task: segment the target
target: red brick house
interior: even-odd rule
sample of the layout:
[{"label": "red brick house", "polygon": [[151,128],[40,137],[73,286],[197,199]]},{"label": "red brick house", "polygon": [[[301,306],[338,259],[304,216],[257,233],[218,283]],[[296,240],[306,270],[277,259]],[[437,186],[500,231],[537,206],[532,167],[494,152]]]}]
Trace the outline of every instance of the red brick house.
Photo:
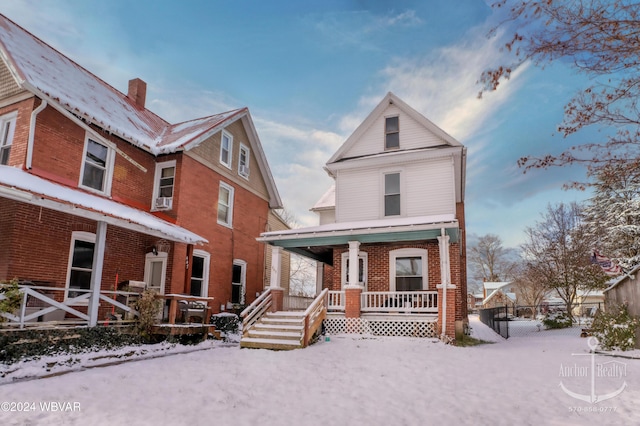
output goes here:
[{"label": "red brick house", "polygon": [[283,250],[298,253],[321,262],[318,290],[326,289],[328,314],[324,322],[328,331],[358,330],[378,334],[424,335],[453,337],[463,332],[467,323],[467,303],[465,226],[464,205],[466,148],[392,93],[388,94],[328,161],[325,168],[336,183],[312,209],[319,214],[319,225],[314,227],[262,233],[260,240],[275,247],[274,253]]},{"label": "red brick house", "polygon": [[242,108],[177,124],[169,123],[145,107],[146,85],[141,79],[131,80],[125,95],[0,14],[0,258],[0,280],[17,279],[53,288],[56,300],[65,301],[80,297],[76,305],[84,305],[91,323],[102,317],[96,291],[107,291],[126,281],[142,281],[162,294],[176,293],[212,298],[212,312],[252,302],[270,277],[265,271],[265,248],[255,238],[266,229],[271,210],[280,208],[282,204],[248,108]]}]

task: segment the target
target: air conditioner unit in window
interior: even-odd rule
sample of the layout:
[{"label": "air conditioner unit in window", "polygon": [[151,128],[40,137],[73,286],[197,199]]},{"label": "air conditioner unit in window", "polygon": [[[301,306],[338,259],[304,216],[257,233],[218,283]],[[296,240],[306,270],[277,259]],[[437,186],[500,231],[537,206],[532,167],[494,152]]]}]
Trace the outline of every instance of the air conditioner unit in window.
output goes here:
[{"label": "air conditioner unit in window", "polygon": [[240,165],[239,168],[239,172],[241,175],[248,176],[249,174],[249,167],[246,165]]},{"label": "air conditioner unit in window", "polygon": [[172,197],[159,197],[155,199],[155,208],[159,210],[171,209],[172,205]]}]

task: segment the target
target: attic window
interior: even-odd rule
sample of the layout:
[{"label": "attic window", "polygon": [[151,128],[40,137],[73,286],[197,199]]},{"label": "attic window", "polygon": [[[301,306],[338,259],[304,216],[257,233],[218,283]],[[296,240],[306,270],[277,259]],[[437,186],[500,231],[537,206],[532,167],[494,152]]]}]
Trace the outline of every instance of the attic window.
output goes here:
[{"label": "attic window", "polygon": [[221,135],[220,158],[220,163],[224,165],[228,168],[231,168],[232,148],[233,143],[233,139],[232,135],[228,134],[229,133],[223,131]]},{"label": "attic window", "polygon": [[399,148],[399,116],[393,117],[386,117],[385,124],[385,148],[386,150]]}]

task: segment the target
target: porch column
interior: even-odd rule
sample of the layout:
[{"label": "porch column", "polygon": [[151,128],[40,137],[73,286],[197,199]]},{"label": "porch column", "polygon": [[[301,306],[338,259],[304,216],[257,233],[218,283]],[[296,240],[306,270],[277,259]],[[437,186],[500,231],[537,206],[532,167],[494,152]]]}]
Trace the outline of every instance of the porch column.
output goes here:
[{"label": "porch column", "polygon": [[271,312],[283,311],[284,289],[280,286],[281,274],[281,269],[282,247],[276,246],[271,246],[271,263],[270,288],[272,299]]},{"label": "porch column", "polygon": [[92,271],[90,283],[91,294],[89,300],[88,310],[89,322],[89,326],[93,327],[97,325],[98,318],[99,300],[103,267],[105,249],[107,225],[107,222],[98,221],[97,223],[96,236],[94,248],[94,255],[92,265]]},{"label": "porch column", "polygon": [[457,288],[451,284],[450,271],[449,244],[449,237],[445,232],[444,227],[441,230],[441,236],[438,236],[440,261],[441,284],[437,285],[438,293],[438,321],[441,327],[441,336],[446,336],[455,338],[455,293],[448,294],[447,290],[451,290]]},{"label": "porch column", "polygon": [[[361,312],[361,296],[363,288],[359,283],[359,266],[358,257],[360,242],[358,241],[349,241],[349,268],[346,285],[344,286],[345,296],[345,318],[360,318]],[[355,326],[351,327],[347,327],[347,332],[358,332],[359,328],[360,327]],[[346,265],[342,265],[342,268],[346,268]]]},{"label": "porch column", "polygon": [[349,263],[350,267],[347,279],[349,285],[358,286],[359,284],[359,265],[358,258],[360,242],[358,241],[349,241]]}]

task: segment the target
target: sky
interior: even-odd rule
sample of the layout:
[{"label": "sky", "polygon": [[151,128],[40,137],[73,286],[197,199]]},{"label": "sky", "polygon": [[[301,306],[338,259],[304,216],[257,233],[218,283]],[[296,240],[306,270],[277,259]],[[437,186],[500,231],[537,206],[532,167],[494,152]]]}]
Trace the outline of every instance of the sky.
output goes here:
[{"label": "sky", "polygon": [[525,240],[525,228],[536,224],[548,204],[583,200],[589,194],[561,189],[564,183],[585,177],[581,169],[563,168],[523,173],[516,163],[521,156],[561,152],[573,144],[594,141],[598,133],[588,130],[565,139],[555,131],[562,120],[563,107],[587,80],[563,63],[549,64],[543,68],[526,64],[496,91],[478,99],[479,86],[477,82],[483,70],[509,60],[502,48],[509,34],[504,28],[489,38],[488,33],[502,18],[484,0],[304,1],[254,1],[82,0],[0,0],[1,12],[125,94],[129,80],[138,77],[147,82],[147,108],[173,123],[248,106],[286,209],[295,216],[298,226],[316,226],[318,217],[309,210],[333,183],[322,166],[390,90],[468,148],[465,207],[468,242],[488,233],[497,234],[506,247],[516,247]]}]

